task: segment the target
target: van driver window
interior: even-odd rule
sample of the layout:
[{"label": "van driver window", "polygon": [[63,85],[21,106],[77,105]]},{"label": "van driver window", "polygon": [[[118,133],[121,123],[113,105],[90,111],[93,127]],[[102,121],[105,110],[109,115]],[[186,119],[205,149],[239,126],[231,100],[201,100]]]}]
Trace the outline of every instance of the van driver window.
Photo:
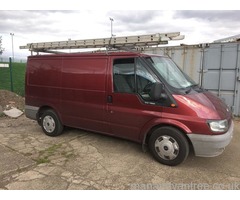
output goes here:
[{"label": "van driver window", "polygon": [[113,67],[113,76],[114,88],[114,92],[127,93],[133,93],[136,91],[135,88],[135,81],[134,58],[127,58],[125,59],[118,59],[114,60]]},{"label": "van driver window", "polygon": [[114,60],[113,67],[113,76],[114,88],[114,92],[125,93],[137,93],[146,101],[152,101],[152,100],[149,94],[152,86],[156,81],[156,77],[155,79],[144,66],[138,61],[134,65],[134,58],[128,58],[126,59],[118,59]]},{"label": "van driver window", "polygon": [[156,81],[156,80],[143,65],[139,62],[137,62],[136,69],[136,76],[137,90],[138,94],[140,94],[143,99],[147,101],[151,101],[152,100],[149,94],[152,86]]}]

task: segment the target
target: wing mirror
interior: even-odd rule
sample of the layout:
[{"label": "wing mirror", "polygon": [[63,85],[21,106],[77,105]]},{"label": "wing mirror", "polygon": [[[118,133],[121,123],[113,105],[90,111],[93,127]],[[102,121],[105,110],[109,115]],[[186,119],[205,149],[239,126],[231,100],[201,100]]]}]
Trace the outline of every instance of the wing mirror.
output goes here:
[{"label": "wing mirror", "polygon": [[161,97],[162,99],[163,85],[164,84],[157,82],[155,82],[151,87],[151,89],[149,93],[149,94],[151,98],[151,99],[155,101],[160,100]]}]

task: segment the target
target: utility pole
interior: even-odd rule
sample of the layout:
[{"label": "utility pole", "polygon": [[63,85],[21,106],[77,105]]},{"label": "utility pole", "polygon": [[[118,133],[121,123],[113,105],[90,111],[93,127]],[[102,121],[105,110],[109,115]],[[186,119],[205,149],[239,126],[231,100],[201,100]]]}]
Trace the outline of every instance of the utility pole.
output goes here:
[{"label": "utility pole", "polygon": [[4,50],[4,48],[2,48],[2,36],[0,36],[0,54],[1,56]]},{"label": "utility pole", "polygon": [[14,63],[14,48],[13,39],[14,33],[10,33],[12,40],[12,59]]}]

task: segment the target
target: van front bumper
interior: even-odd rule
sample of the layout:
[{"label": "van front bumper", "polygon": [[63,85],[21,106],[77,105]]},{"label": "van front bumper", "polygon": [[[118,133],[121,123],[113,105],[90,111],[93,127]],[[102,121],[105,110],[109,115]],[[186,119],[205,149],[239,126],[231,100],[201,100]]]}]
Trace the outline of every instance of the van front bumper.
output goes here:
[{"label": "van front bumper", "polygon": [[187,134],[193,145],[194,151],[196,156],[205,157],[212,157],[220,155],[224,150],[227,145],[229,144],[232,139],[233,135],[233,131],[234,125],[233,120],[229,129],[225,134],[217,135],[211,135],[191,134]]}]

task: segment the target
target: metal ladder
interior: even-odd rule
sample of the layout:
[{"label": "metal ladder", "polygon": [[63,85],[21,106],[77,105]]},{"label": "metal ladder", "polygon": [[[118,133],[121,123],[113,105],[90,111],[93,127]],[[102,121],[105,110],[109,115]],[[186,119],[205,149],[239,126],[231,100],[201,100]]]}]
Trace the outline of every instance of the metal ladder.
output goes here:
[{"label": "metal ladder", "polygon": [[20,46],[20,49],[28,49],[30,50],[28,51],[40,53],[38,52],[57,53],[63,53],[58,51],[53,51],[55,50],[66,49],[73,49],[96,48],[114,48],[133,47],[137,47],[150,46],[162,44],[168,44],[168,41],[173,40],[180,40],[184,39],[184,35],[180,35],[180,32],[172,32],[170,33],[160,33],[144,35],[131,36],[121,37],[117,37],[105,38],[95,39],[75,40],[59,41],[51,42],[29,43],[25,46]]}]

